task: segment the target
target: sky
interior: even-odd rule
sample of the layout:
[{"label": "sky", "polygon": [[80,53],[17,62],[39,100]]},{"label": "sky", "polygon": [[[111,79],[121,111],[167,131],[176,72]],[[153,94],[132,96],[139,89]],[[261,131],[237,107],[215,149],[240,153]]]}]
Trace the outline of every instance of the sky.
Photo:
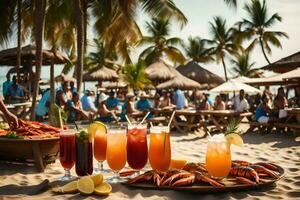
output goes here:
[{"label": "sky", "polygon": [[[180,37],[186,41],[189,36],[199,36],[202,38],[210,38],[209,29],[209,22],[212,21],[214,16],[221,16],[226,19],[228,27],[232,25],[243,18],[247,18],[247,14],[243,9],[245,2],[250,2],[250,0],[238,0],[238,7],[236,10],[227,6],[223,0],[174,0],[174,2],[179,9],[184,13],[188,20],[188,23],[181,31],[179,26],[173,23],[171,35],[172,36]],[[269,61],[274,62],[281,58],[300,51],[300,0],[268,0],[266,1],[269,13],[269,16],[277,12],[279,13],[283,20],[275,24],[270,30],[277,31],[282,31],[288,33],[289,39],[282,38],[281,41],[283,49],[272,47],[272,55],[269,55]],[[255,68],[265,66],[267,63],[262,54],[261,50],[258,46],[251,54],[251,61],[255,63]],[[224,76],[223,66],[213,63],[203,65],[203,67],[219,75]],[[138,23],[142,29],[143,33],[146,34],[145,27],[145,21],[150,19],[143,14],[139,18]],[[226,61],[228,68],[232,67],[228,59]]]},{"label": "sky", "polygon": [[[250,0],[238,0],[238,8],[236,9],[228,7],[223,0],[174,0],[174,2],[179,9],[184,13],[188,20],[187,24],[182,30],[175,21],[172,24],[172,29],[170,37],[176,36],[182,38],[185,42],[189,36],[198,36],[209,39],[210,38],[209,29],[209,22],[212,21],[214,16],[221,16],[227,20],[228,27],[233,25],[236,22],[247,17],[246,13],[243,9],[245,2],[250,2]],[[283,48],[272,48],[272,55],[268,55],[271,62],[275,62],[281,58],[300,51],[300,0],[266,0],[269,13],[270,16],[277,11],[284,20],[274,25],[271,30],[275,31],[284,31],[289,35],[289,39],[282,38],[281,41]],[[251,62],[255,62],[255,67],[259,68],[267,64],[262,54],[261,50],[258,46],[251,54]],[[150,20],[150,16],[145,15],[143,12],[138,12],[137,19],[139,25],[144,35],[148,35],[145,29],[145,22]],[[223,67],[219,64],[218,66],[215,62],[209,64],[201,65],[205,68],[223,77],[224,77]],[[132,59],[136,61],[142,48],[137,48],[135,52],[133,52]],[[91,41],[94,36],[91,27],[88,32],[88,39]],[[46,78],[49,74],[48,68],[42,68],[42,73]],[[8,46],[12,47],[16,46],[16,40],[13,38]],[[230,72],[231,65],[228,59],[224,62],[226,62],[229,69],[229,75],[233,75]],[[59,74],[60,70],[56,68],[55,74]],[[0,72],[5,71],[4,75],[8,69],[0,69]]]}]

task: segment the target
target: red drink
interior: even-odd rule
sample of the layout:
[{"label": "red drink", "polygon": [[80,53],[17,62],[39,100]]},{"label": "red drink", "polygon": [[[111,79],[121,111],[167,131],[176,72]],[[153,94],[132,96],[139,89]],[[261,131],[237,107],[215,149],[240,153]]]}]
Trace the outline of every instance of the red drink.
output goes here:
[{"label": "red drink", "polygon": [[91,175],[93,172],[93,148],[91,140],[90,142],[89,139],[88,135],[85,131],[81,130],[76,136],[76,164],[75,166],[76,170],[76,174],[79,176]]},{"label": "red drink", "polygon": [[71,130],[67,131],[62,131],[60,135],[60,154],[59,152],[60,158],[60,162],[64,169],[70,169],[74,166],[75,160],[75,132]]},{"label": "red drink", "polygon": [[127,141],[127,161],[130,167],[134,169],[139,170],[143,168],[146,164],[148,159],[148,155],[147,136],[147,129],[146,125],[139,125],[137,126],[129,126],[128,128]]}]

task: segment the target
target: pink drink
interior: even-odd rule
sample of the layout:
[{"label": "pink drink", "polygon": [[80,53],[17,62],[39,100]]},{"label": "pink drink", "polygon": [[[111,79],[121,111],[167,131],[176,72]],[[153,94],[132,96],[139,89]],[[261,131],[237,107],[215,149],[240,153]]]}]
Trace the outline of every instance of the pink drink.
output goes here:
[{"label": "pink drink", "polygon": [[134,169],[139,170],[143,168],[146,164],[148,159],[148,155],[147,136],[147,129],[146,125],[140,125],[134,126],[128,126],[127,143],[127,161],[130,167]]}]

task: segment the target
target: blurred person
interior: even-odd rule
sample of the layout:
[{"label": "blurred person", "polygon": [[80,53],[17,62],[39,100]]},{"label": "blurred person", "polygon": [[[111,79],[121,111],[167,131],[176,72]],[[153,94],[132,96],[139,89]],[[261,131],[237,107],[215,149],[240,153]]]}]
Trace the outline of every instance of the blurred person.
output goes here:
[{"label": "blurred person", "polygon": [[77,92],[77,88],[75,86],[75,82],[74,81],[70,81],[70,89],[71,93]]},{"label": "blurred person", "polygon": [[163,92],[163,98],[160,103],[159,108],[172,108],[176,107],[173,103],[172,105],[171,97],[171,93],[167,91]]},{"label": "blurred person", "polygon": [[62,90],[58,90],[56,93],[55,102],[55,104],[59,107],[63,109],[65,109],[66,104],[67,100],[65,96],[63,91]]},{"label": "blurred person", "polygon": [[215,101],[213,109],[214,107],[214,110],[225,110],[226,108],[224,100],[223,102],[220,95],[218,95],[215,97]]},{"label": "blurred person", "polygon": [[295,96],[289,99],[289,102],[290,106],[296,108],[294,107],[299,108],[300,108],[300,84],[298,84],[295,88]]},{"label": "blurred person", "polygon": [[19,84],[16,76],[13,76],[13,80],[12,84],[9,85],[7,89],[6,98],[10,103],[19,103],[25,100],[26,99],[23,87]]},{"label": "blurred person", "polygon": [[257,108],[255,113],[255,117],[258,122],[261,123],[269,123],[278,121],[278,119],[270,116],[272,112],[272,111],[269,105],[270,98],[267,94],[263,94],[262,97],[261,102]]},{"label": "blurred person", "polygon": [[125,98],[125,102],[122,107],[121,114],[120,119],[121,117],[121,121],[126,121],[125,115],[129,115],[135,113],[141,113],[140,111],[135,108],[135,98],[134,94],[128,93]]},{"label": "blurred person", "polygon": [[98,113],[96,113],[100,115],[100,117],[96,120],[100,120],[98,121],[109,123],[113,121],[118,121],[118,117],[116,115],[114,110],[110,110],[107,108],[106,101],[108,99],[107,97],[103,99],[102,100],[99,105],[98,109]]},{"label": "blurred person", "polygon": [[240,112],[244,112],[249,110],[249,105],[247,99],[245,97],[245,93],[243,89],[242,88],[239,92],[239,95],[235,96],[233,100],[233,104],[235,111]]},{"label": "blurred person", "polygon": [[79,93],[75,92],[72,95],[72,99],[70,99],[67,101],[67,105],[68,117],[67,121],[68,123],[72,123],[76,121],[84,120],[88,120],[89,118],[89,117],[88,113],[84,112],[84,111],[82,108],[82,106],[80,100]]},{"label": "blurred person", "polygon": [[153,108],[160,108],[161,102],[161,98],[159,94],[157,92],[154,97],[153,104]]},{"label": "blurred person", "polygon": [[198,110],[210,110],[211,108],[211,107],[207,100],[205,95],[200,91],[196,91],[195,94],[195,109]]},{"label": "blurred person", "polygon": [[62,90],[64,95],[65,95],[66,100],[68,100],[72,99],[72,93],[70,89],[70,85],[69,82],[66,81],[62,83],[62,85],[61,90]]},{"label": "blurred person", "polygon": [[5,99],[7,92],[7,91],[9,87],[12,83],[10,74],[8,72],[6,75],[6,80],[7,81],[3,82],[2,86],[2,90],[3,96]]},{"label": "blurred person", "polygon": [[6,121],[10,127],[11,128],[17,128],[19,125],[18,118],[7,109],[3,101],[2,100],[1,98],[0,100],[0,110],[3,114],[4,116],[4,120],[6,120]]},{"label": "blurred person", "polygon": [[152,107],[151,103],[148,98],[149,98],[149,94],[148,96],[145,91],[142,91],[140,97],[140,98],[137,102],[136,106],[137,110],[144,112],[149,111],[153,108]]},{"label": "blurred person", "polygon": [[173,99],[174,104],[176,105],[176,109],[183,109],[187,107],[187,101],[185,96],[183,92],[183,91],[176,87],[174,90]]},{"label": "blurred person", "polygon": [[105,103],[108,109],[111,110],[119,110],[120,103],[116,96],[115,92],[114,91],[110,91],[109,96],[106,100]]},{"label": "blurred person", "polygon": [[285,96],[284,88],[283,87],[279,87],[277,91],[277,94],[275,98],[274,99],[274,103],[273,101],[274,107],[274,109],[278,110],[283,109],[288,107],[288,102]]},{"label": "blurred person", "polygon": [[82,97],[81,100],[82,107],[84,111],[85,111],[91,112],[95,114],[99,111],[98,110],[95,106],[93,97],[93,93],[89,90],[88,89]]},{"label": "blurred person", "polygon": [[41,122],[43,121],[43,117],[47,116],[49,114],[50,104],[50,92],[51,94],[49,87],[42,95],[42,97],[39,102],[36,108],[36,120]]}]

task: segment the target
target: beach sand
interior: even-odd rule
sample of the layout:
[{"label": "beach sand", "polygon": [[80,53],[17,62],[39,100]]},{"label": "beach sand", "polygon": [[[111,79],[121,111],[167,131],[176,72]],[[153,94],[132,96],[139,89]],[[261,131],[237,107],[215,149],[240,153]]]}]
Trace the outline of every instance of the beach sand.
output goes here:
[{"label": "beach sand", "polygon": [[[63,170],[58,160],[54,164],[48,165],[44,173],[37,173],[33,167],[18,166],[9,164],[0,163],[0,199],[13,199],[17,198],[30,199],[81,199],[85,198],[94,199],[161,199],[165,200],[168,199],[273,199],[300,199],[300,137],[292,134],[281,134],[275,133],[263,135],[256,133],[248,133],[243,135],[245,144],[243,148],[237,147],[232,148],[232,158],[237,159],[246,160],[251,162],[264,161],[270,161],[283,167],[286,173],[284,178],[279,181],[276,186],[255,190],[216,194],[194,194],[171,191],[139,190],[128,188],[122,185],[113,185],[113,191],[108,197],[100,197],[95,195],[87,196],[81,196],[80,194],[62,195],[55,195],[49,190],[43,192],[37,195],[30,196],[30,193],[38,189],[36,185],[48,179],[50,182],[63,175]],[[171,138],[172,152],[172,156],[176,157],[183,158],[189,161],[200,162],[204,162],[205,158],[206,142],[208,141],[202,137],[201,133],[178,134],[174,133]],[[15,185],[15,187],[7,186],[11,184]],[[244,124],[241,129],[247,128]],[[75,174],[73,169],[72,173]]]}]

